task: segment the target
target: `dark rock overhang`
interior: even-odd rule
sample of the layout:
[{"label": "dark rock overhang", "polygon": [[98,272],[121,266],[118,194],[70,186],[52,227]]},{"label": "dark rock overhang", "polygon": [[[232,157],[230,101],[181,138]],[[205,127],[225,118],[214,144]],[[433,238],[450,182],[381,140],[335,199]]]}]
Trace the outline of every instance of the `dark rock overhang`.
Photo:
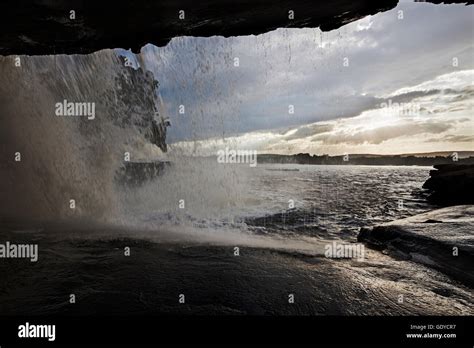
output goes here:
[{"label": "dark rock overhang", "polygon": [[[312,0],[297,1],[293,0],[275,0],[271,1],[253,0],[191,0],[125,1],[121,2],[74,0],[31,0],[27,1],[7,0],[0,3],[0,55],[23,54],[29,55],[89,53],[106,48],[130,48],[135,52],[148,43],[163,46],[167,44],[171,38],[178,36],[201,36],[206,37],[214,35],[230,36],[260,34],[281,27],[320,27],[323,31],[331,30],[368,15],[394,8],[399,0],[362,1],[346,0],[316,2]],[[70,19],[70,10],[75,10],[75,19]],[[290,10],[294,11],[294,19],[288,19]],[[180,10],[184,10],[184,19],[179,18]]]},{"label": "dark rock overhang", "polygon": [[[142,0],[117,2],[84,0],[5,0],[0,3],[0,55],[24,54],[31,55],[58,54],[84,54],[107,48],[130,48],[136,53],[147,43],[164,46],[175,36],[199,36],[206,37],[215,35],[230,36],[260,34],[281,27],[318,27],[325,31],[338,28],[345,24],[363,17],[394,8],[399,0],[358,1],[350,0],[322,1],[318,3],[313,0],[198,0]],[[289,18],[289,10],[294,11],[294,19]],[[184,10],[184,19],[179,18],[180,10]],[[75,11],[75,19],[70,18],[71,10]],[[446,1],[446,3],[461,2],[467,1]],[[431,2],[442,3],[436,0]]]}]

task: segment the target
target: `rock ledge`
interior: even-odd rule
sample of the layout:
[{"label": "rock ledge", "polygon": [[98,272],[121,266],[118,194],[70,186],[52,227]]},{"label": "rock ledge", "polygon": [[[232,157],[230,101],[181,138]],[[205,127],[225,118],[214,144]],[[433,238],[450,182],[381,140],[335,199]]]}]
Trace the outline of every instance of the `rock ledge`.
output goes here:
[{"label": "rock ledge", "polygon": [[362,228],[357,240],[365,243],[370,247],[385,251],[394,256],[401,257],[426,265],[444,273],[472,288],[474,284],[474,205],[460,205],[435,210],[403,219],[397,220],[370,228]]}]

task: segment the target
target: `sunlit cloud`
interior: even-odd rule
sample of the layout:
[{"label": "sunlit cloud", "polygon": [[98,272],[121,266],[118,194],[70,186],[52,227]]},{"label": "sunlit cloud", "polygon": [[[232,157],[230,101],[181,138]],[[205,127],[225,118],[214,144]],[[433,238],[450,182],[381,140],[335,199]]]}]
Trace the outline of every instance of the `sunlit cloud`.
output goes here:
[{"label": "sunlit cloud", "polygon": [[[196,38],[188,37],[174,38],[167,47],[158,48],[150,45],[144,48],[138,60],[160,80],[160,91],[163,104],[161,110],[172,120],[168,138],[174,153],[210,154],[226,144],[272,153],[389,153],[449,150],[472,150],[473,145],[469,135],[473,133],[472,109],[474,97],[474,46],[472,40],[474,7],[461,4],[445,5],[402,2],[393,10],[367,17],[330,32],[321,32],[318,28],[280,29],[258,36]],[[180,106],[185,106],[185,114],[177,113]],[[405,12],[402,20],[398,16],[398,10]],[[293,107],[294,113],[289,113],[289,106]]]}]

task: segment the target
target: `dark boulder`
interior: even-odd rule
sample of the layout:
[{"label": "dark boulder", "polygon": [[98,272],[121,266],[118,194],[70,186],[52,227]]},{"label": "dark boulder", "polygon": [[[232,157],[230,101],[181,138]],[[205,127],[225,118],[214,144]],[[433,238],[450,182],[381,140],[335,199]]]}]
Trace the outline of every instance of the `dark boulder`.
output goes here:
[{"label": "dark boulder", "polygon": [[430,171],[430,178],[424,183],[423,188],[428,189],[430,192],[428,199],[433,203],[445,206],[447,205],[466,204],[474,204],[474,164],[443,164],[443,165],[434,165],[435,170]]}]

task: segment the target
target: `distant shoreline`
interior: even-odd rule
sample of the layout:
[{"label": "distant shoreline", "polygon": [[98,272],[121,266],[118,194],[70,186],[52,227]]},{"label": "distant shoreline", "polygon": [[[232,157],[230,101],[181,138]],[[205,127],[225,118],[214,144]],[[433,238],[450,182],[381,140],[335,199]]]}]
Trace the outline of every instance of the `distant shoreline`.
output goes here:
[{"label": "distant shoreline", "polygon": [[[466,151],[459,152],[450,152],[450,155],[440,155],[430,156],[426,154],[375,155],[371,154],[352,154],[331,156],[327,155],[312,155],[305,153],[291,155],[275,154],[257,154],[257,164],[279,164],[324,165],[355,165],[396,166],[430,166],[446,164],[474,164],[474,152]],[[211,160],[215,160],[217,156],[189,156],[189,158]]]},{"label": "distant shoreline", "polygon": [[284,164],[301,164],[324,165],[375,165],[416,166],[430,166],[442,164],[474,164],[474,156],[462,157],[455,152],[452,153],[456,155],[444,156],[429,156],[403,155],[362,155],[352,154],[335,156],[323,155],[320,156],[307,154],[285,155],[262,154],[258,156],[258,163],[263,164],[267,163]]}]

